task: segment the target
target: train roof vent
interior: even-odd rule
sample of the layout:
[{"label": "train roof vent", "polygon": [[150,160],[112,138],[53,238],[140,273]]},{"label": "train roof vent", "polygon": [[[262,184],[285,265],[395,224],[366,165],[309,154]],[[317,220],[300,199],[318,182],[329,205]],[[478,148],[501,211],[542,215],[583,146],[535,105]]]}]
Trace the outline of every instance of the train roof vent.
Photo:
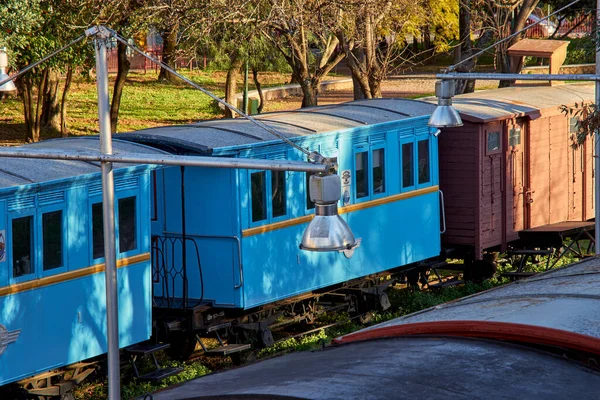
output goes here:
[{"label": "train roof vent", "polygon": [[8,212],[15,211],[22,209],[31,208],[35,207],[35,195],[20,195],[8,201]]}]

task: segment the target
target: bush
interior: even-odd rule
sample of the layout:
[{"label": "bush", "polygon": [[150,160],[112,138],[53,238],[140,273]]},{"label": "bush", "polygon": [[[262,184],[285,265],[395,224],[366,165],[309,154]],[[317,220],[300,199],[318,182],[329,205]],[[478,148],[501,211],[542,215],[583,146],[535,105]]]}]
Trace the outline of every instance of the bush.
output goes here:
[{"label": "bush", "polygon": [[571,39],[567,50],[567,54],[566,59],[564,65],[575,64],[595,63],[595,48],[594,43],[591,37],[584,37],[582,38]]}]

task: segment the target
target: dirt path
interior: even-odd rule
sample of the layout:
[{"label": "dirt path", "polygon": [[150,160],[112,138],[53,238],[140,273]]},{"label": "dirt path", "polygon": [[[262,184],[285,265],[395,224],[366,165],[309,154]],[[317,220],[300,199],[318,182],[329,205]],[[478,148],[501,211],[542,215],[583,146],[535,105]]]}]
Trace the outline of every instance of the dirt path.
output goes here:
[{"label": "dirt path", "polygon": [[[382,82],[382,92],[384,98],[416,98],[434,95],[434,79],[389,79]],[[318,105],[336,104],[353,100],[353,92],[351,87],[343,90],[332,90],[320,94],[318,100]],[[296,109],[300,108],[302,99],[299,95],[283,99],[270,101],[265,105],[264,112]],[[497,81],[486,81],[478,80],[476,83],[476,90],[492,89],[497,87]]]}]

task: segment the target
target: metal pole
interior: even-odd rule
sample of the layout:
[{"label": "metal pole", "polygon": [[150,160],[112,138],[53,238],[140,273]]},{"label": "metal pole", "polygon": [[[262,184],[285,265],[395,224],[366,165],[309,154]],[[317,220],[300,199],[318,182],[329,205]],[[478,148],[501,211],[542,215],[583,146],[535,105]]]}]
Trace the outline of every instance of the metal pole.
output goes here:
[{"label": "metal pole", "polygon": [[243,108],[244,113],[249,114],[250,114],[248,108],[248,72],[249,64],[248,66],[248,61],[246,58],[245,65],[244,80],[243,101],[242,110]]},{"label": "metal pole", "polygon": [[318,164],[299,161],[257,159],[222,157],[200,156],[184,156],[165,154],[122,153],[110,155],[97,152],[72,150],[68,149],[63,150],[37,149],[6,147],[0,147],[0,157],[15,158],[38,159],[70,160],[92,162],[108,162],[130,164],[146,164],[180,166],[181,165],[214,168],[255,169],[325,173],[334,166],[330,164]]},{"label": "metal pole", "polygon": [[593,74],[519,74],[497,73],[459,73],[451,72],[453,73],[441,74],[437,74],[435,79],[450,80],[472,79],[487,80],[523,80],[540,81],[553,80],[564,81],[568,80],[579,81],[600,81],[600,76]]},{"label": "metal pole", "polygon": [[[595,254],[600,256],[600,157],[600,131],[597,129],[594,136],[594,183],[595,230]],[[595,44],[596,48],[596,60],[595,72],[597,76],[600,76],[600,43],[598,40],[600,37],[600,0],[597,0],[596,19],[596,40]],[[597,108],[600,104],[600,81],[595,81],[595,104]]]},{"label": "metal pole", "polygon": [[[103,210],[103,221],[105,264],[106,303],[107,323],[108,371],[108,400],[120,400],[120,370],[118,324],[118,302],[116,258],[115,208],[114,203],[114,180],[112,162],[108,161],[101,161]],[[100,141],[101,154],[112,154],[112,144],[108,89],[108,76],[106,42],[110,36],[110,32],[103,27],[99,27],[95,37],[96,74],[97,82]]]}]

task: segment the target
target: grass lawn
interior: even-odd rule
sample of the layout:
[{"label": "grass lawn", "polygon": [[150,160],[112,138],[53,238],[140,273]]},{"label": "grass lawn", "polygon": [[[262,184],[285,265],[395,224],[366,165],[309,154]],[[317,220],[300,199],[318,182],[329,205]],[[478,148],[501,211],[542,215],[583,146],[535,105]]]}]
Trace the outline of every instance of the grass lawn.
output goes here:
[{"label": "grass lawn", "polygon": [[[214,101],[204,94],[183,82],[174,84],[157,82],[157,75],[153,73],[146,74],[131,72],[128,77],[121,102],[118,127],[118,132],[127,132],[161,125],[180,124],[221,117],[222,113]],[[95,81],[77,77],[71,88],[67,106],[67,124],[70,135],[89,135],[98,133],[97,101]],[[25,137],[25,130],[22,104],[19,98],[11,97],[0,101],[0,143],[21,143]],[[219,96],[224,96],[226,72],[198,72],[180,71],[190,79]],[[289,83],[290,74],[270,73],[262,73],[259,79],[264,87],[274,86]],[[42,139],[55,137],[57,133],[42,131]],[[111,97],[114,83],[114,75],[111,75],[109,85]],[[238,83],[238,91],[242,91],[242,79]],[[253,90],[255,85],[251,84],[248,89]],[[63,95],[61,87],[59,98]]]}]

